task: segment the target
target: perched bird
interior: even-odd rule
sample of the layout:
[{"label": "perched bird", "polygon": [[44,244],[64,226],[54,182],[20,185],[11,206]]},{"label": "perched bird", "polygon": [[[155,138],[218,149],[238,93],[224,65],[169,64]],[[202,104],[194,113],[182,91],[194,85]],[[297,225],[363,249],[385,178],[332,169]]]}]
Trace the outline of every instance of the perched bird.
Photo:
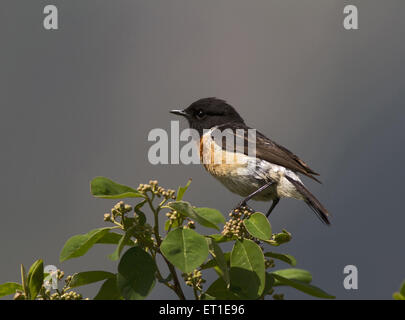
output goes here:
[{"label": "perched bird", "polygon": [[[243,119],[233,107],[223,100],[215,98],[203,98],[193,103],[184,110],[172,110],[171,113],[183,116],[188,120],[190,128],[197,130],[200,138],[200,159],[206,170],[232,192],[245,197],[238,206],[244,206],[250,199],[262,201],[273,201],[267,213],[268,217],[281,198],[293,198],[305,201],[309,206],[325,224],[330,224],[328,217],[329,213],[326,209],[304,185],[299,176],[299,173],[314,180],[320,182],[315,176],[319,175],[297,156],[287,149],[255,130],[254,142],[248,132],[253,129],[248,127]],[[219,131],[232,133],[234,140],[244,141],[242,148],[226,146],[226,134],[222,138],[222,143],[218,143],[213,134]],[[252,156],[248,148],[249,142],[254,143],[256,155]],[[217,159],[235,159],[238,161],[213,161],[213,153]]]}]

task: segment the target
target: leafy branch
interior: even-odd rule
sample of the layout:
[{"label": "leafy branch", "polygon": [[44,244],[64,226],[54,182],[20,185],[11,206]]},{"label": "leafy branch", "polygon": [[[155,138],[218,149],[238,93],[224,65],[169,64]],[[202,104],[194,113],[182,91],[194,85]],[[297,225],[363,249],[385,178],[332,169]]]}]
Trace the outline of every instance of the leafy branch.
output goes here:
[{"label": "leafy branch", "polygon": [[[158,181],[151,181],[147,184],[142,184],[136,189],[116,183],[104,177],[97,177],[91,181],[91,192],[96,198],[115,199],[133,199],[134,203],[130,205],[120,200],[109,212],[104,214],[104,221],[111,226],[91,230],[85,234],[76,235],[67,240],[60,254],[60,262],[83,256],[96,244],[112,244],[116,246],[114,252],[108,256],[111,261],[118,261],[117,273],[97,270],[80,272],[67,277],[62,290],[52,289],[50,282],[63,279],[64,275],[59,269],[56,277],[43,273],[43,260],[37,260],[26,273],[23,266],[21,284],[11,282],[0,285],[0,297],[14,293],[14,299],[84,299],[81,295],[71,289],[96,282],[104,281],[94,299],[145,299],[158,281],[176,294],[179,299],[186,299],[183,283],[192,289],[193,297],[198,300],[211,299],[264,299],[267,295],[277,299],[284,299],[283,294],[277,292],[281,286],[289,286],[315,297],[330,299],[334,297],[311,284],[313,276],[307,271],[295,268],[297,260],[290,255],[268,250],[279,246],[291,240],[291,234],[285,230],[279,233],[273,233],[270,223],[263,214],[246,207],[232,210],[227,221],[219,210],[203,207],[197,208],[182,199],[191,182],[176,191],[159,186]],[[212,268],[219,277],[206,287],[205,271]],[[206,236],[196,231],[197,224],[217,232]],[[275,270],[276,260],[289,264],[292,268]],[[225,253],[221,247],[226,241],[233,244],[232,250]],[[165,262],[168,274],[156,263],[159,257]],[[164,218],[164,233],[160,234],[160,224]]]}]

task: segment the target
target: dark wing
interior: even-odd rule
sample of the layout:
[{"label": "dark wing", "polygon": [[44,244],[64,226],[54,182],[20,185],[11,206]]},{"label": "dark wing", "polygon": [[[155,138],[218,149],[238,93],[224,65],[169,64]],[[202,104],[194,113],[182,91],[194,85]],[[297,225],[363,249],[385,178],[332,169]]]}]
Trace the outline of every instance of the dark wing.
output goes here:
[{"label": "dark wing", "polygon": [[[298,172],[320,183],[322,183],[313,175],[319,175],[307,165],[304,161],[287,149],[268,138],[256,130],[256,158],[262,159],[269,162],[282,166],[295,172]],[[244,135],[243,134],[244,146],[244,153],[248,155],[248,149],[249,147],[248,142],[252,143],[252,137],[249,137],[248,132],[248,127],[242,124],[229,123],[218,127],[219,130],[232,129],[236,137],[242,138],[240,130],[235,129],[243,129]],[[225,137],[223,137],[222,149],[226,149]]]}]

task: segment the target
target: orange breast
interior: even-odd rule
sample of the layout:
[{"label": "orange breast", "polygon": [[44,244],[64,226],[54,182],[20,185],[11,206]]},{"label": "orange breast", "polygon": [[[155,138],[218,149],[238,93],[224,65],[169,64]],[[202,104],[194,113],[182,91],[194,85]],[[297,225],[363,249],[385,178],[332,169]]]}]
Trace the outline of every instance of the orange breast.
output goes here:
[{"label": "orange breast", "polygon": [[200,156],[200,160],[203,165],[208,172],[217,177],[222,176],[234,175],[238,174],[238,169],[246,166],[246,163],[243,162],[241,158],[244,157],[242,154],[229,151],[223,150],[221,146],[217,145],[209,133],[207,133],[201,137],[200,141],[199,152]]}]

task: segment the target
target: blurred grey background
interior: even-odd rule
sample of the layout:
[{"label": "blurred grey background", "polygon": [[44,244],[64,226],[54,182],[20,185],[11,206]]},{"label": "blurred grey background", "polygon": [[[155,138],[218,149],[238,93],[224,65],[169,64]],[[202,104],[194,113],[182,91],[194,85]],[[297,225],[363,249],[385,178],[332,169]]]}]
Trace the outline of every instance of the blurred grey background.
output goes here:
[{"label": "blurred grey background", "polygon": [[[333,1],[310,0],[246,1],[239,0],[205,1],[174,0],[112,1],[28,1],[2,0],[0,14],[0,108],[0,189],[2,213],[0,227],[0,283],[19,280],[19,263],[29,266],[37,257],[61,268],[66,274],[95,269],[116,270],[116,263],[106,259],[115,247],[95,246],[86,256],[60,264],[58,258],[61,248],[69,237],[104,225],[103,213],[108,211],[115,202],[91,198],[88,181],[99,174],[132,187],[156,178],[164,186],[175,188],[192,176],[193,182],[185,199],[196,205],[219,208],[225,215],[240,199],[229,192],[197,165],[176,165],[154,166],[148,162],[147,153],[152,143],[147,141],[148,132],[154,128],[168,129],[175,118],[168,110],[187,106],[198,98],[213,96],[225,99],[236,107],[249,124],[301,156],[309,165],[322,174],[323,186],[304,179],[307,185],[333,214],[331,227],[323,226],[306,205],[294,200],[283,200],[270,218],[275,232],[285,228],[293,233],[293,241],[275,250],[293,254],[298,260],[298,267],[310,270],[314,277],[313,283],[342,299],[389,299],[405,277],[403,186],[405,153],[404,109],[405,43],[403,39],[405,2],[401,0]],[[59,8],[59,31],[46,31],[42,26],[43,6],[54,3]],[[359,30],[347,31],[342,27],[343,7],[347,4],[357,5],[359,10]],[[343,267],[350,264],[357,265],[359,272],[359,290],[346,291],[343,286]],[[165,287],[157,285],[150,299],[175,298]],[[307,295],[283,288],[286,298],[307,299]],[[94,297],[99,284],[81,289],[85,296]],[[267,210],[269,203],[253,203],[256,210]]]}]

